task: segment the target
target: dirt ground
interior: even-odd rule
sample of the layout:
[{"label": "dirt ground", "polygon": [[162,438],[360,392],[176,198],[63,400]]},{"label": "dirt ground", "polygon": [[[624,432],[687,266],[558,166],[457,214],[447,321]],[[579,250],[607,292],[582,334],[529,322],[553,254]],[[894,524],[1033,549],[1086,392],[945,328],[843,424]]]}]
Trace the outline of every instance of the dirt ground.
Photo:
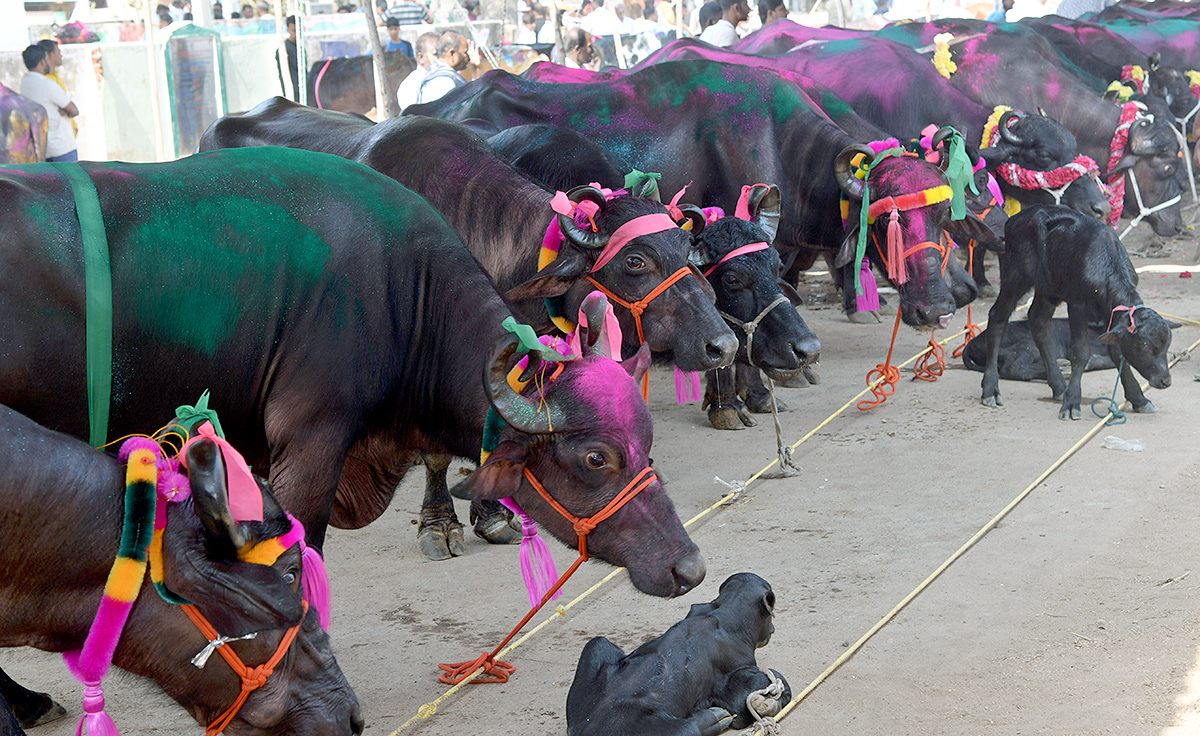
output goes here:
[{"label": "dirt ground", "polygon": [[[1103,430],[793,711],[781,725],[784,734],[1145,734],[1200,735],[1200,492],[1197,430],[1200,426],[1200,361],[1174,367],[1172,388],[1150,394],[1159,411]],[[1060,421],[1045,384],[1003,383],[1005,407],[991,410],[979,404],[980,377],[954,360],[937,383],[912,382],[907,369],[894,397],[872,412],[846,411],[797,450],[800,477],[754,483],[744,497],[689,530],[708,560],[707,581],[681,600],[654,599],[636,592],[622,574],[508,657],[518,670],[509,684],[471,686],[407,733],[565,734],[565,701],[580,649],[591,636],[605,635],[628,651],[682,617],[691,603],[711,600],[723,579],[738,571],[756,571],[777,591],[776,635],[758,661],[786,674],[795,693],[803,689],[1095,424],[1086,402],[1113,392],[1114,371],[1086,373],[1084,421]],[[334,594],[333,644],[341,666],[358,693],[371,736],[386,736],[446,689],[436,681],[437,663],[471,659],[495,645],[527,609],[514,547],[496,548],[469,536],[465,558],[429,563],[418,554],[414,531],[424,475],[416,469],[381,520],[361,531],[331,531],[327,549]],[[670,372],[653,375],[651,403],[656,427],[655,459],[682,518],[688,519],[725,493],[713,478],[746,479],[775,456],[774,434],[769,414],[745,432],[715,432],[697,405],[675,406]],[[823,343],[820,386],[780,391],[791,411],[781,415],[786,442],[794,442],[863,388],[865,373],[885,356],[892,324],[850,325],[828,298],[824,277],[809,275],[804,316]],[[110,712],[125,735],[200,733],[192,719],[150,683],[125,674],[106,687]],[[21,649],[0,655],[4,669],[25,685],[50,692],[71,710],[71,718],[32,731],[39,736],[69,736],[80,713],[80,690],[56,656]],[[1165,313],[1200,320],[1200,278],[1184,279],[1176,272],[1142,274],[1144,302]],[[1139,268],[1197,264],[1197,230],[1165,243],[1144,231],[1125,239]],[[568,601],[610,572],[603,563],[589,563],[565,587]],[[919,352],[928,335],[904,328],[896,344],[897,362]],[[1175,331],[1173,353],[1200,339],[1200,327],[1185,324]],[[1138,453],[1102,448],[1106,435],[1145,441]],[[560,571],[575,557],[571,550],[554,545]],[[974,308],[976,321],[986,319],[986,301]]]}]

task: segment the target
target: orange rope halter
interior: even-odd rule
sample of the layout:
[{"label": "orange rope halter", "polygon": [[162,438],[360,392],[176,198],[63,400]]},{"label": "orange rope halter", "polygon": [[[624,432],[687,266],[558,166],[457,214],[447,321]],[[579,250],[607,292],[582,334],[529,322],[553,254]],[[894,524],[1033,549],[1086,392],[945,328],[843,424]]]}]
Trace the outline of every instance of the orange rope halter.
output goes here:
[{"label": "orange rope halter", "polygon": [[[632,303],[625,300],[615,294],[590,275],[586,277],[595,287],[613,301],[630,310],[634,318],[639,345],[645,344],[644,334],[641,316],[649,304],[673,285],[691,272],[690,266],[683,266],[659,284],[642,298]],[[649,378],[647,373],[642,380],[642,391],[644,399],[648,401],[648,392]],[[618,360],[621,356],[615,356]]]},{"label": "orange rope halter", "polygon": [[302,600],[303,612],[301,621],[287,630],[275,652],[266,662],[253,668],[248,668],[197,608],[193,605],[181,605],[182,610],[193,622],[205,638],[212,644],[216,643],[216,651],[228,664],[241,681],[241,686],[239,694],[231,706],[206,727],[206,736],[215,736],[223,731],[234,718],[251,693],[265,684],[289,649],[309,608],[308,600]]},{"label": "orange rope halter", "polygon": [[439,677],[440,683],[456,685],[481,668],[486,675],[473,679],[472,684],[503,683],[516,671],[514,665],[494,659],[508,643],[557,592],[582,564],[589,559],[586,540],[588,535],[598,524],[612,516],[634,497],[659,479],[652,467],[647,466],[636,476],[600,511],[588,518],[581,518],[571,513],[549,494],[543,485],[528,468],[523,468],[524,476],[547,503],[571,523],[578,537],[579,557],[546,593],[538,604],[529,611],[496,648],[472,661],[437,665],[443,672]]}]

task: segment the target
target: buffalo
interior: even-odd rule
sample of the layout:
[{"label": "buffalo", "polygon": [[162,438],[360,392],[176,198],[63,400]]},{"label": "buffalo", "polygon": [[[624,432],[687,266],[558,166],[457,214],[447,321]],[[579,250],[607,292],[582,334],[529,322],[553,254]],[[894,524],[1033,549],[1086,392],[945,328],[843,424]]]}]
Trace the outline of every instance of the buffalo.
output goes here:
[{"label": "buffalo", "polygon": [[[334,156],[274,147],[211,152],[168,164],[11,167],[0,176],[0,207],[7,225],[0,237],[0,252],[8,265],[0,299],[0,401],[52,428],[78,436],[88,435],[87,359],[86,290],[81,233],[70,176],[85,173],[96,189],[111,261],[112,387],[108,430],[117,436],[143,430],[146,416],[171,416],[178,405],[210,388],[228,438],[257,470],[268,475],[281,504],[302,520],[311,545],[321,546],[328,524],[357,529],[381,515],[418,452],[439,450],[470,457],[479,452],[489,406],[507,420],[500,438],[509,466],[529,469],[570,509],[587,509],[612,499],[641,468],[652,437],[648,412],[632,381],[598,361],[571,361],[538,399],[514,393],[492,379],[516,349],[502,321],[514,316],[494,285],[439,214],[418,196],[370,169]],[[629,567],[635,587],[663,597],[685,593],[703,578],[703,560],[682,527],[660,482],[655,482],[593,533],[588,549],[594,557]],[[502,489],[568,545],[577,539],[526,481]],[[472,485],[481,497],[500,490],[499,486]],[[630,369],[644,370],[648,357],[639,353]]]},{"label": "buffalo", "polygon": [[[238,655],[251,667],[267,661],[281,645],[286,629],[297,627],[287,653],[263,687],[251,692],[225,732],[240,735],[290,733],[336,736],[361,733],[364,725],[357,699],[340,671],[315,610],[305,607],[298,591],[302,561],[298,545],[293,545],[269,565],[240,562],[236,552],[285,533],[292,525],[268,488],[261,484],[263,520],[241,523],[233,536],[221,455],[207,439],[189,449],[191,501],[170,504],[161,549],[163,580],[170,590],[188,600],[227,637],[257,636],[238,643]],[[45,428],[6,407],[0,407],[0,454],[4,491],[0,496],[0,528],[6,541],[0,562],[8,572],[0,586],[0,637],[6,646],[32,646],[51,652],[79,651],[87,637],[122,539],[125,474],[123,463],[77,439]],[[189,662],[208,640],[177,606],[164,601],[151,585],[141,586],[112,662],[125,670],[152,679],[204,726],[213,722],[239,698],[240,680],[224,663],[195,668]],[[62,710],[47,695],[26,690],[0,671],[0,731],[11,736]]]},{"label": "buffalo", "polygon": [[38,163],[45,160],[46,142],[48,128],[47,111],[41,106],[0,83],[0,164]]}]

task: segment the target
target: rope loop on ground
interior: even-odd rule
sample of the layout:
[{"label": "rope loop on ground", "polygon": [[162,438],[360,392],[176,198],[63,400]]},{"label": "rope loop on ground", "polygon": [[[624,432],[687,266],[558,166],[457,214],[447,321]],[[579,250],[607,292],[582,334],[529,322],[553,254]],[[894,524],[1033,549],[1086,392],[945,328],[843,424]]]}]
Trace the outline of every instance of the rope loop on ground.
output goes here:
[{"label": "rope loop on ground", "polygon": [[962,344],[953,350],[952,355],[953,358],[959,358],[963,355],[968,343],[981,333],[981,327],[973,322],[972,307],[969,303],[967,309],[967,323],[964,328],[965,334],[964,340]]},{"label": "rope loop on ground", "polygon": [[932,332],[925,352],[914,367],[913,381],[919,380],[931,382],[935,382],[944,372],[946,367],[945,356],[945,350],[935,339]]}]

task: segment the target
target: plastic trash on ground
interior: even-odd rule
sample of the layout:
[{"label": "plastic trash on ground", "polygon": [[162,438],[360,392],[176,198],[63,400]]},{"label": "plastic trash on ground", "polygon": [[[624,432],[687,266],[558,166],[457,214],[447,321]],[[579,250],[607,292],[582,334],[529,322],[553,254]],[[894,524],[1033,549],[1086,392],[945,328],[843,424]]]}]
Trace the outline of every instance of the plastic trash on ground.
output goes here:
[{"label": "plastic trash on ground", "polygon": [[1107,449],[1134,452],[1142,452],[1145,448],[1145,442],[1141,439],[1124,440],[1118,437],[1111,435],[1107,435],[1103,441],[1102,446]]}]

